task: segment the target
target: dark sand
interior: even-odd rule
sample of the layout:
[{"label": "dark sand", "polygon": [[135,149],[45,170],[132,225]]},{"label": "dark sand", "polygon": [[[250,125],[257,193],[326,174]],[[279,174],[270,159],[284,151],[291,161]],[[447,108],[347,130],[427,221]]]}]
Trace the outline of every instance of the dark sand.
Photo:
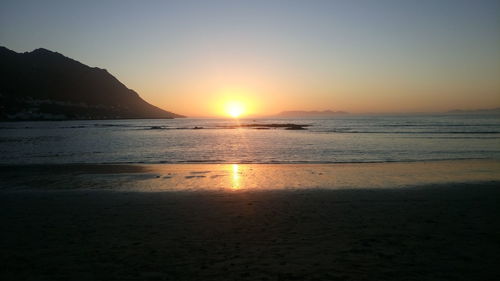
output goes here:
[{"label": "dark sand", "polygon": [[[322,189],[147,192],[79,189],[73,190],[42,190],[10,188],[3,183],[0,193],[1,219],[0,244],[0,280],[500,280],[500,192],[500,181],[451,183],[388,189]],[[8,177],[12,181],[12,171]]]}]

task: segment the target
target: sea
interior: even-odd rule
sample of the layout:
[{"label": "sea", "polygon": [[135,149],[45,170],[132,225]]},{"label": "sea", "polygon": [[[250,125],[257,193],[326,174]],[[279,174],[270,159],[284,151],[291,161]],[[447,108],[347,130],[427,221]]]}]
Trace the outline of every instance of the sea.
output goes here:
[{"label": "sea", "polygon": [[[217,119],[209,118],[107,120],[0,122],[0,165],[110,163],[267,163],[366,163],[428,161],[463,159],[500,159],[500,115],[494,114],[377,115],[348,115],[323,118],[300,118]],[[304,130],[288,130],[283,127],[274,127],[275,124],[290,124],[307,125]]]}]

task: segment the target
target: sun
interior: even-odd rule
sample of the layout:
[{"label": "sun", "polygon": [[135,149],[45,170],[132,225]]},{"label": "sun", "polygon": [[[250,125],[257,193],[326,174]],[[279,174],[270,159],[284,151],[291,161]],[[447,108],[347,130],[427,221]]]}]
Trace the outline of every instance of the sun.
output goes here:
[{"label": "sun", "polygon": [[244,105],[240,102],[236,101],[231,101],[226,104],[226,111],[231,117],[236,118],[237,118],[242,115],[245,111]]}]

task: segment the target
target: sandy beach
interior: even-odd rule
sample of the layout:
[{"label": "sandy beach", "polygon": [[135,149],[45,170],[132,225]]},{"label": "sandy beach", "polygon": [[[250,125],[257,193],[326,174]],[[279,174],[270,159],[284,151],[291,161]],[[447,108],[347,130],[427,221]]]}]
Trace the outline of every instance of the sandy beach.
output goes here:
[{"label": "sandy beach", "polygon": [[[50,166],[2,167],[0,199],[2,228],[0,235],[1,258],[0,276],[1,280],[494,280],[500,278],[497,262],[500,258],[499,187],[498,162],[480,160],[436,163],[326,165],[278,165],[274,170],[264,165],[240,166],[236,172],[240,185],[234,188],[235,179],[232,166],[189,165],[109,166],[105,169],[101,165],[71,166]],[[308,186],[297,186],[306,173],[317,178]],[[195,188],[191,181],[198,181],[199,188],[211,180],[219,185],[212,189]],[[404,171],[412,171],[414,185],[405,184]],[[187,189],[176,188],[166,191],[171,180],[179,187],[183,181]],[[362,188],[349,175],[355,175],[366,182]],[[432,171],[446,175],[436,180],[428,177]],[[268,178],[267,186],[263,180],[271,175],[282,175],[278,179]],[[257,183],[268,188],[253,189],[249,187]],[[338,186],[332,186],[333,170]],[[370,181],[372,172],[380,176]],[[155,185],[162,187],[157,190],[151,188]]]}]

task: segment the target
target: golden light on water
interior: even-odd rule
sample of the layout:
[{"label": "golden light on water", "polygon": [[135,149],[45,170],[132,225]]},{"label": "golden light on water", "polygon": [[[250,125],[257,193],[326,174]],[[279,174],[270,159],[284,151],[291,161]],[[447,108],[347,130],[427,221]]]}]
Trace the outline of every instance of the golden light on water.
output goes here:
[{"label": "golden light on water", "polygon": [[232,164],[232,176],[231,185],[232,189],[239,189],[240,187],[240,180],[239,169],[239,165],[237,164]]}]

